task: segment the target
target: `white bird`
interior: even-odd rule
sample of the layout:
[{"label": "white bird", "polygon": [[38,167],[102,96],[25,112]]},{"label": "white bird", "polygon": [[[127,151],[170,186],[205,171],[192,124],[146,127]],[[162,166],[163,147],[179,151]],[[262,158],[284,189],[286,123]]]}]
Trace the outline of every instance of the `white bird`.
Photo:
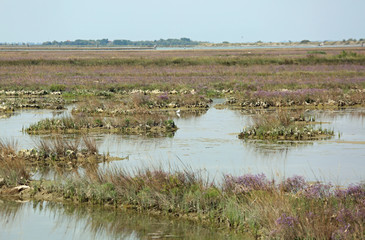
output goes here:
[{"label": "white bird", "polygon": [[179,108],[176,112],[177,116],[180,118],[181,117],[180,114],[180,110]]}]

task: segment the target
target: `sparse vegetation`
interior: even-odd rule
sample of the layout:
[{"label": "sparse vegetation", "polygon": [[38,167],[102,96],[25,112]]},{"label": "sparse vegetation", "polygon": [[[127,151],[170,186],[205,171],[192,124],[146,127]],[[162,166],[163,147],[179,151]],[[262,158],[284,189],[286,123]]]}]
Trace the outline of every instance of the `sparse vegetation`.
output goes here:
[{"label": "sparse vegetation", "polygon": [[313,124],[313,117],[305,117],[303,112],[290,112],[283,110],[279,110],[272,114],[263,114],[257,115],[253,118],[254,122],[252,126],[244,129],[239,135],[239,138],[244,139],[268,139],[277,140],[282,139],[286,140],[290,139],[301,140],[324,139],[333,136],[334,134],[333,130],[324,129],[321,127],[317,128],[309,124]]},{"label": "sparse vegetation", "polygon": [[25,184],[29,181],[31,174],[41,169],[51,168],[76,169],[81,166],[85,167],[110,160],[109,157],[99,154],[95,141],[86,136],[72,140],[71,140],[70,140],[58,135],[46,140],[39,140],[36,147],[31,149],[22,149],[18,151],[14,143],[1,140],[0,143],[0,177],[4,182],[7,187]]},{"label": "sparse vegetation", "polygon": [[35,124],[30,125],[25,131],[30,134],[59,133],[85,133],[95,131],[101,131],[114,133],[133,134],[165,134],[172,133],[177,130],[177,128],[173,120],[168,120],[166,116],[160,114],[148,113],[140,114],[123,115],[123,117],[88,117],[82,114],[73,115],[73,117],[49,118],[42,120]]}]

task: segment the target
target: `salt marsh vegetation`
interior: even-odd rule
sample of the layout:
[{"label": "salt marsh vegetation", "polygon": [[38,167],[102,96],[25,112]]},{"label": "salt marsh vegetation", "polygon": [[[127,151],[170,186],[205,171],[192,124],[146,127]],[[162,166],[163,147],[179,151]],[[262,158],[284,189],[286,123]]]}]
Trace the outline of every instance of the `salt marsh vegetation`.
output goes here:
[{"label": "salt marsh vegetation", "polygon": [[[38,140],[31,149],[18,149],[15,141],[0,140],[0,195],[23,200],[56,201],[84,204],[88,207],[105,206],[116,211],[128,209],[139,213],[170,216],[175,219],[185,219],[203,225],[217,228],[221,231],[239,232],[256,239],[364,239],[364,206],[365,188],[362,182],[344,185],[317,180],[308,180],[301,176],[292,176],[275,179],[260,173],[225,174],[218,180],[211,180],[202,174],[202,170],[194,168],[166,169],[156,167],[134,168],[132,172],[120,167],[106,167],[102,164],[116,159],[104,152],[99,153],[95,139],[104,134],[173,137],[184,118],[192,118],[189,124],[199,124],[193,118],[201,115],[203,120],[209,121],[204,115],[213,111],[225,111],[229,114],[239,114],[237,110],[249,113],[252,124],[240,133],[232,131],[223,134],[234,134],[235,140],[242,142],[257,146],[269,145],[273,143],[256,143],[257,139],[299,144],[304,140],[310,149],[319,139],[324,142],[338,134],[326,123],[316,122],[312,111],[330,110],[336,116],[341,108],[360,109],[357,118],[363,119],[361,110],[365,103],[365,57],[363,48],[323,48],[318,52],[307,49],[280,49],[224,50],[170,51],[78,52],[74,51],[2,52],[0,56],[0,113],[8,118],[24,109],[54,109],[62,113],[23,125],[23,138],[30,136]],[[197,136],[205,141],[223,140],[196,151],[201,151],[233,143],[232,139]],[[45,178],[37,176],[46,168],[54,172],[54,178]],[[222,124],[232,124],[217,114],[215,120]],[[209,122],[198,127],[214,133]],[[185,138],[176,148],[188,149]],[[237,128],[242,129],[248,123],[240,120]],[[200,135],[200,131],[192,128],[190,135]],[[219,99],[220,104],[212,104],[212,98]],[[270,158],[272,151],[264,156]]]}]

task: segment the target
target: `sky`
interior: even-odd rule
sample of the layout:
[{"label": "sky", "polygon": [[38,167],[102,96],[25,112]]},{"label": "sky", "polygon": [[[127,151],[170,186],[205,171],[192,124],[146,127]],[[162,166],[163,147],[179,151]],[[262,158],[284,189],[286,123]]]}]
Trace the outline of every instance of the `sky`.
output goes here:
[{"label": "sky", "polygon": [[251,42],[262,41],[266,42],[299,41],[306,39],[313,41],[334,40],[341,40],[351,38],[365,38],[365,0],[307,0],[303,1],[289,0],[193,0],[176,1],[170,0],[97,0],[0,0],[0,42],[29,42],[60,41],[82,39],[98,39],[107,38],[111,40],[119,39],[138,40],[152,40],[187,37],[197,41],[220,42],[224,41],[235,42]]}]

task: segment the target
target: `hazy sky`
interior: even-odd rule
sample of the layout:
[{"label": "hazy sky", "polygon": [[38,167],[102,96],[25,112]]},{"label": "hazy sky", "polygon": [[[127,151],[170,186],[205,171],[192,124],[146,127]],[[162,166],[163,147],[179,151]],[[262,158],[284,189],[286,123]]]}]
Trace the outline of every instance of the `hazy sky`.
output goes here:
[{"label": "hazy sky", "polygon": [[306,0],[302,1],[290,0],[212,0],[207,1],[199,0],[157,0],[153,1],[149,0],[56,0],[0,0],[0,42],[39,42],[57,40],[93,39],[107,38],[111,40],[118,39],[143,40],[154,40],[162,38],[173,38],[188,37],[194,40],[217,42],[227,41],[232,42],[279,41],[296,41],[305,39],[314,40],[339,40],[351,38],[365,38],[365,0]]}]

